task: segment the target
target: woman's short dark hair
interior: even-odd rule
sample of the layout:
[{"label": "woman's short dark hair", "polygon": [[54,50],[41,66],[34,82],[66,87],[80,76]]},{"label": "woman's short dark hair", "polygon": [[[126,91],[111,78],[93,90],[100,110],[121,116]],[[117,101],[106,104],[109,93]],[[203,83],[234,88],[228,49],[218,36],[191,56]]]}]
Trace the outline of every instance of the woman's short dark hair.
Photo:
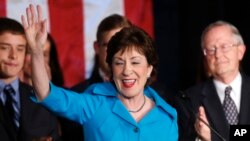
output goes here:
[{"label": "woman's short dark hair", "polygon": [[153,66],[153,70],[149,79],[148,84],[152,83],[150,78],[153,78],[154,75],[156,75],[156,71],[158,63],[158,57],[157,55],[155,46],[154,46],[152,38],[142,29],[136,26],[132,26],[130,27],[125,27],[120,31],[115,34],[110,40],[108,44],[107,50],[107,54],[106,61],[110,67],[111,69],[112,65],[112,61],[115,54],[120,51],[124,52],[125,51],[128,49],[135,49],[141,54],[145,56],[148,63],[148,64]]}]

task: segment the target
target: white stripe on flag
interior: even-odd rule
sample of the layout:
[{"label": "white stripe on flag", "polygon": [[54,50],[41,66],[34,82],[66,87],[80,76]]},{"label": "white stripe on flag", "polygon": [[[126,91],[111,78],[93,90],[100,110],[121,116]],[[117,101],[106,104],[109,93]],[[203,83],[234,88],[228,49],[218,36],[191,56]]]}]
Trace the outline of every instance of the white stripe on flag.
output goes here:
[{"label": "white stripe on flag", "polygon": [[49,17],[47,0],[17,0],[19,1],[15,0],[7,0],[6,7],[7,5],[6,11],[7,9],[7,14],[6,16],[10,18],[14,19],[20,22],[21,24],[21,15],[26,15],[26,7],[30,5],[28,4],[33,4],[35,6],[39,4],[42,7],[43,11],[43,17],[47,19],[48,21],[48,28],[49,32],[50,26],[49,21],[50,21]]},{"label": "white stripe on flag", "polygon": [[96,33],[98,25],[102,19],[110,15],[115,13],[117,14],[124,15],[124,1],[122,0],[83,0],[84,2],[84,22],[84,36],[85,46],[83,51],[85,54],[85,69],[86,67],[85,73],[85,77],[88,78],[90,77],[94,64],[94,49],[93,44],[96,39]]}]

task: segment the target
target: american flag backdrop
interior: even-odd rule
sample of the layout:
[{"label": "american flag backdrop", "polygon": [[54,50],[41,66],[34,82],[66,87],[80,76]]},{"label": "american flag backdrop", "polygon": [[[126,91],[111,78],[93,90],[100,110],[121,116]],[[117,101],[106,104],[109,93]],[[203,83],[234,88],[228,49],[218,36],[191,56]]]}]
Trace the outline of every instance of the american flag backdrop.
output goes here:
[{"label": "american flag backdrop", "polygon": [[0,16],[12,18],[21,21],[21,14],[25,14],[25,8],[30,4],[41,5],[44,13],[43,14],[48,21],[48,30],[52,35],[56,42],[59,59],[62,70],[65,83],[65,87],[70,87],[79,82],[88,78],[91,74],[94,63],[94,54],[93,43],[96,38],[95,35],[99,22],[105,17],[115,13],[127,16],[132,22],[146,30],[149,34],[153,36],[153,17],[152,0],[0,0]]}]

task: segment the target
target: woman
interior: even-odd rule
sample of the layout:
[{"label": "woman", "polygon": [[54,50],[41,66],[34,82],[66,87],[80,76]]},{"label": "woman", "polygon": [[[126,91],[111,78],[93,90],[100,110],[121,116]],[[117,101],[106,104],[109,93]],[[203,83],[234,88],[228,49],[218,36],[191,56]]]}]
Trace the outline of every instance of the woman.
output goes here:
[{"label": "woman", "polygon": [[104,140],[105,141],[150,141],[154,140],[161,141],[177,141],[178,138],[177,117],[176,111],[162,99],[158,95],[155,91],[146,85],[148,80],[155,70],[157,59],[155,48],[153,47],[151,38],[142,30],[136,27],[124,28],[119,32],[113,36],[108,44],[107,55],[106,60],[110,67],[112,74],[111,78],[112,82],[95,84],[89,87],[83,94],[79,95],[74,92],[57,87],[50,82],[47,74],[43,57],[42,47],[46,40],[46,21],[42,19],[41,10],[40,6],[37,7],[38,15],[37,19],[34,7],[31,5],[26,9],[27,21],[23,15],[22,20],[31,52],[32,62],[32,80],[36,93],[37,101],[54,113],[80,123],[84,127],[85,140],[90,141]]}]

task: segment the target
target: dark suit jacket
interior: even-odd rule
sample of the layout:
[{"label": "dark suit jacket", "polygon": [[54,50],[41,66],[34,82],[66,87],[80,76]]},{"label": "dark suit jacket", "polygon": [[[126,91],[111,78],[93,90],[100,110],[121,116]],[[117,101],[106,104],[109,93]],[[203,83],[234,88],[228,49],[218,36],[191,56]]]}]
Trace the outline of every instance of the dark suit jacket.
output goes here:
[{"label": "dark suit jacket", "polygon": [[[210,125],[212,127],[223,137],[228,141],[229,139],[229,126],[226,119],[221,102],[220,101],[212,79],[208,80],[208,81],[193,87],[185,91],[185,96],[181,96],[183,100],[178,102],[177,110],[179,117],[180,140],[186,141],[193,140],[197,135],[194,128],[195,116],[193,113],[197,113],[198,109],[200,105],[204,106],[207,118]],[[239,124],[250,124],[250,101],[250,79],[244,75],[242,75],[241,101],[240,105],[239,120]],[[217,135],[212,132],[212,141],[222,141]]]},{"label": "dark suit jacket", "polygon": [[81,82],[78,84],[72,87],[71,90],[72,90],[79,93],[83,92],[87,88],[91,85],[95,83],[103,82],[103,80],[100,75],[98,69],[98,68],[99,67],[95,66],[92,74],[90,78],[86,80]]},{"label": "dark suit jacket", "polygon": [[6,117],[5,112],[6,112],[1,103],[0,106],[0,113],[4,113],[0,115],[0,137],[1,141],[31,141],[32,139],[36,139],[42,137],[48,136],[52,136],[54,140],[59,140],[58,127],[59,127],[58,123],[57,118],[44,108],[38,104],[33,103],[30,98],[32,94],[32,87],[28,85],[21,82],[20,81],[19,86],[21,109],[20,126],[18,131],[15,130],[11,124],[10,118]]}]

